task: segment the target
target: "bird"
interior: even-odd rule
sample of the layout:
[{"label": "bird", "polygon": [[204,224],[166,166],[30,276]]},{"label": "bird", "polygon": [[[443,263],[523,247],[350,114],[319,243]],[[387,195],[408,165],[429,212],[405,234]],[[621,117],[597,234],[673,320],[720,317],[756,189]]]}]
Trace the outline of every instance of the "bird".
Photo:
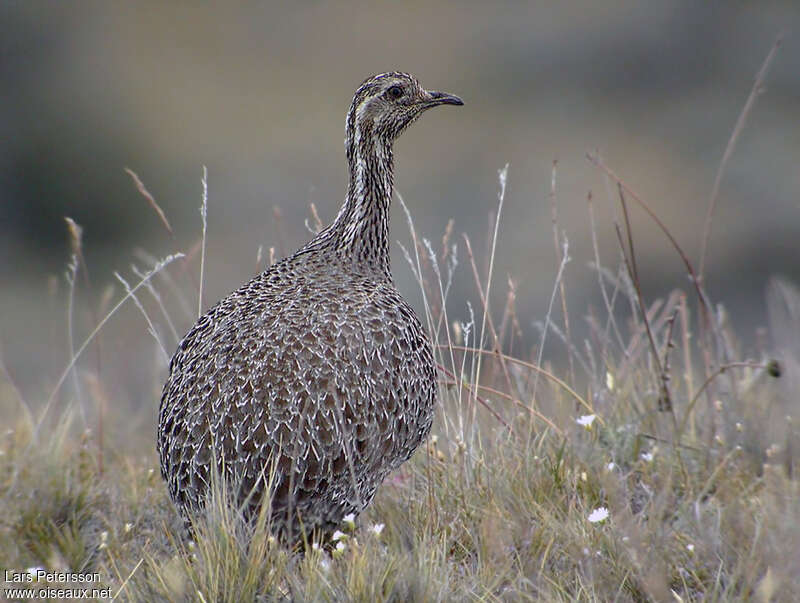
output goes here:
[{"label": "bird", "polygon": [[369,77],[357,88],[346,117],[345,148],[349,177],[345,199],[335,219],[296,252],[268,268],[210,308],[178,343],[160,399],[157,440],[161,471],[171,499],[188,527],[205,508],[211,492],[212,476],[224,476],[242,518],[252,523],[265,508],[270,532],[289,545],[324,538],[365,509],[388,474],[410,458],[430,432],[438,394],[435,362],[431,342],[414,310],[395,287],[390,267],[389,222],[394,177],[393,145],[399,135],[431,107],[464,104],[457,95],[424,89],[413,75],[394,70]]}]

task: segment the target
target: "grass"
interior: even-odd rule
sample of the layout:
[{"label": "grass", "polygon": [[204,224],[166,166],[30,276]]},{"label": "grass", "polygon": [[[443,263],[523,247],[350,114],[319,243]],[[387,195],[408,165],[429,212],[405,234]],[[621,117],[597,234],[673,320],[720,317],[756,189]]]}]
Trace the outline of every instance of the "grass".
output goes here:
[{"label": "grass", "polygon": [[[500,311],[488,306],[499,285],[492,275],[507,174],[502,170],[494,231],[484,263],[476,260],[468,237],[455,241],[451,223],[438,245],[418,236],[407,211],[412,242],[404,250],[424,296],[426,321],[435,341],[441,379],[441,397],[430,442],[386,482],[356,526],[345,525],[336,550],[293,555],[276,544],[263,524],[245,534],[222,496],[215,498],[192,543],[186,540],[157,468],[154,443],[148,438],[125,447],[109,442],[102,421],[126,423],[125,410],[107,410],[109,385],[87,367],[75,370],[100,330],[126,301],[133,301],[160,347],[173,349],[179,310],[192,311],[191,288],[177,285],[177,271],[204,266],[204,253],[153,260],[132,286],[123,279],[125,294],[79,345],[73,344],[74,325],[68,325],[73,354],[42,404],[29,403],[1,363],[0,412],[14,418],[0,438],[0,568],[95,572],[118,599],[137,601],[238,601],[261,600],[338,601],[521,600],[645,601],[792,600],[800,596],[800,497],[795,454],[800,442],[792,414],[800,372],[797,358],[764,349],[748,357],[693,265],[648,205],[594,154],[590,160],[607,176],[624,220],[617,226],[620,266],[602,267],[594,228],[594,268],[604,308],[588,310],[589,337],[583,342],[573,341],[564,275],[569,259],[569,244],[558,228],[555,164],[552,185],[554,244],[558,274],[537,347],[525,352],[511,281]],[[626,218],[636,205],[652,215],[686,265],[691,287],[672,291],[663,299],[647,300],[640,288],[634,237]],[[771,290],[772,307],[786,315],[786,330],[800,330],[800,291],[777,280]],[[481,307],[448,302],[451,284],[466,273],[474,283]],[[74,257],[70,264],[68,298],[71,313],[78,273],[82,268],[79,228],[74,224]],[[566,356],[562,367],[542,363],[559,346]],[[447,314],[454,306],[468,317],[462,321]],[[153,433],[155,402],[145,433]],[[589,218],[594,225],[594,201],[589,197]],[[161,383],[147,383],[142,389],[156,392]],[[168,224],[149,192],[148,202]]]}]

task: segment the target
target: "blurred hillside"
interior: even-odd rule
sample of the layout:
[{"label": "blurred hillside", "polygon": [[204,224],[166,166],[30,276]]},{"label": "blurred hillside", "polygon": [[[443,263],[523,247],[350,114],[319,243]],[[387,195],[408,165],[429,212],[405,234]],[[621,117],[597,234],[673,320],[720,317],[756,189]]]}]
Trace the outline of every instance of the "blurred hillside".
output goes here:
[{"label": "blurred hillside", "polygon": [[[82,224],[91,287],[98,292],[113,280],[112,270],[127,272],[137,247],[158,255],[189,248],[198,240],[202,165],[209,173],[209,226],[205,302],[211,303],[255,273],[258,246],[289,251],[309,237],[303,222],[313,201],[324,222],[334,217],[347,185],[342,141],[345,114],[354,88],[371,73],[397,68],[417,74],[425,86],[462,95],[466,107],[429,115],[398,141],[395,180],[423,235],[437,241],[452,216],[456,233],[469,232],[477,253],[486,248],[487,217],[496,207],[497,169],[511,163],[496,266],[496,305],[502,304],[507,273],[515,277],[521,324],[532,344],[537,338],[531,323],[544,317],[557,268],[548,200],[552,160],[558,159],[557,187],[560,224],[571,242],[566,284],[577,324],[596,295],[586,195],[594,192],[602,258],[614,267],[619,255],[611,217],[618,211],[601,174],[584,159],[587,150],[599,149],[608,164],[651,204],[694,260],[698,256],[705,213],[716,170],[757,71],[779,31],[786,38],[722,181],[708,264],[710,293],[725,302],[745,338],[767,322],[762,300],[768,276],[778,272],[800,281],[796,257],[800,232],[800,3],[584,2],[557,3],[399,3],[269,2],[234,8],[226,4],[4,2],[0,8],[0,335],[9,369],[22,385],[36,383],[40,370],[64,367],[64,292],[48,297],[48,277],[62,277],[70,252],[63,215]],[[632,212],[640,264],[650,298],[687,285],[681,265],[653,224],[637,211]],[[150,344],[140,315],[127,308],[104,350],[113,354]],[[123,170],[127,166],[138,173],[173,223],[175,239],[169,237]],[[464,254],[452,299],[454,316],[465,316],[464,297],[475,290]],[[417,290],[398,246],[393,248],[397,285],[416,301]],[[393,239],[409,239],[402,212],[394,206]],[[76,327],[83,336],[93,320],[84,314]],[[136,370],[118,381],[136,388]],[[151,391],[136,395],[146,405]]]}]

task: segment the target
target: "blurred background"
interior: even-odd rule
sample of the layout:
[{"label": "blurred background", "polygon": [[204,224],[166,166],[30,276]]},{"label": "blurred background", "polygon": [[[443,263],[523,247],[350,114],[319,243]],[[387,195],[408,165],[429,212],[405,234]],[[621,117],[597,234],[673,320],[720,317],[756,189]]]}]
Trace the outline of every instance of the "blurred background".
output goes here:
[{"label": "blurred background", "polygon": [[[482,2],[246,3],[3,2],[0,10],[0,343],[6,368],[25,396],[38,403],[68,361],[66,269],[71,252],[64,215],[81,224],[87,272],[79,273],[73,336],[78,345],[122,289],[113,271],[135,283],[130,264],[146,267],[141,249],[159,258],[178,249],[188,253],[200,239],[201,168],[208,166],[208,240],[204,299],[206,308],[262,268],[270,246],[281,257],[306,241],[310,201],[327,224],[335,215],[345,191],[344,119],[353,91],[369,74],[396,69],[415,73],[426,87],[462,95],[466,106],[432,111],[397,142],[396,187],[412,211],[418,231],[438,244],[451,217],[460,259],[450,303],[451,318],[467,318],[466,301],[479,305],[460,233],[468,233],[480,262],[486,256],[490,214],[497,209],[498,169],[510,164],[496,257],[493,308],[503,310],[509,274],[517,285],[517,315],[528,345],[539,341],[534,322],[544,320],[558,266],[553,240],[549,194],[553,159],[558,161],[556,188],[560,230],[568,237],[571,260],[564,280],[577,342],[589,307],[603,308],[594,271],[586,195],[592,191],[601,258],[616,269],[620,254],[612,221],[619,211],[613,188],[584,155],[598,149],[607,164],[653,207],[695,263],[698,259],[704,219],[717,169],[758,70],[779,32],[786,36],[722,180],[707,262],[707,284],[713,300],[724,302],[746,347],[767,322],[763,291],[771,274],[800,282],[800,29],[800,2],[591,2],[555,3]],[[134,304],[128,304],[104,327],[99,346],[81,359],[81,366],[102,376],[110,398],[125,400],[151,421],[166,363]],[[679,259],[653,223],[635,206],[631,217],[646,294],[650,300],[689,285]],[[393,244],[393,267],[399,287],[418,308],[422,299],[398,244]],[[171,237],[123,169],[134,169],[164,210],[175,231]],[[394,203],[391,239],[408,242],[409,235],[400,206]],[[192,313],[186,308],[173,317],[180,335],[191,325]],[[197,255],[185,270],[197,287]]]}]

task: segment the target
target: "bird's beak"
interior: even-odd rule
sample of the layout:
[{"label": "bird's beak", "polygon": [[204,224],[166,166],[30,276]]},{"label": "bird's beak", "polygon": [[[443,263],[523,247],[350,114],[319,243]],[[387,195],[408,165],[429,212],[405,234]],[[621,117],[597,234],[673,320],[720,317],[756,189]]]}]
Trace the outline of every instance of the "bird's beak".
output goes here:
[{"label": "bird's beak", "polygon": [[452,105],[460,106],[464,104],[461,98],[452,94],[436,91],[427,91],[426,94],[427,98],[424,102],[425,107],[430,107],[447,104]]}]

